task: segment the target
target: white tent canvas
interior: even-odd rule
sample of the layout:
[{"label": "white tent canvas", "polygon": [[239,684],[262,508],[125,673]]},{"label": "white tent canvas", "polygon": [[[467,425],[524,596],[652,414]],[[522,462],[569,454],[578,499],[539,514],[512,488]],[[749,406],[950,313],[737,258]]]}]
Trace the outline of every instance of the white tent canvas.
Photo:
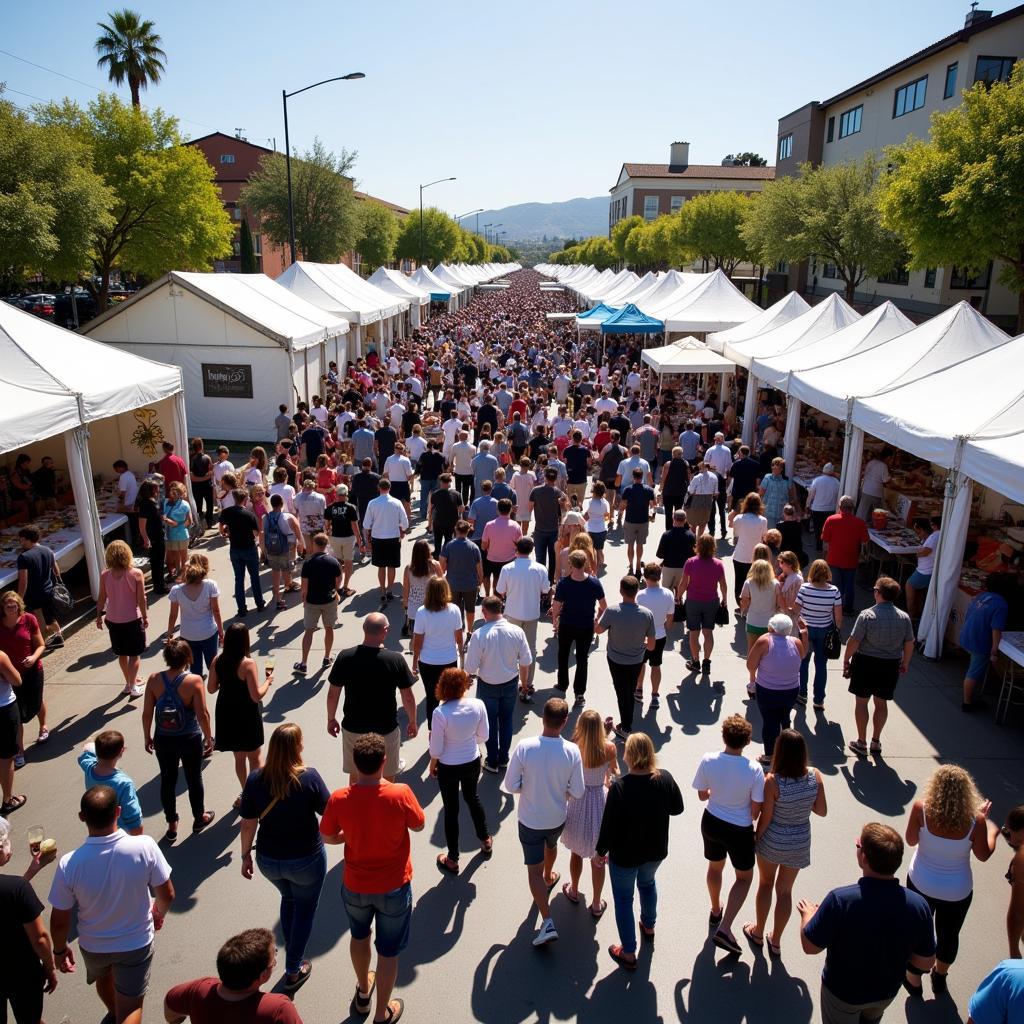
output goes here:
[{"label": "white tent canvas", "polygon": [[722,353],[726,343],[745,341],[771,331],[797,317],[810,309],[809,305],[797,292],[791,292],[749,320],[730,329],[709,334],[707,342],[714,352]]},{"label": "white tent canvas", "polygon": [[640,277],[632,271],[624,270],[609,279],[607,283],[594,286],[589,286],[579,291],[584,298],[592,302],[605,302],[609,304],[621,304],[615,301],[609,302],[605,301],[610,297],[624,294],[632,290],[640,282]]},{"label": "white tent canvas", "polygon": [[432,297],[444,295],[446,301],[459,294],[459,289],[436,278],[426,266],[420,266],[410,275],[410,279],[414,284],[428,292]]},{"label": "white tent canvas", "polygon": [[661,319],[660,311],[678,304],[684,296],[698,286],[708,275],[670,270],[661,276],[654,288],[650,289],[635,303],[639,309],[647,315]]},{"label": "white tent canvas", "polygon": [[678,305],[670,305],[663,307],[657,318],[664,321],[666,334],[678,332],[698,332],[703,333],[721,330],[744,322],[761,313],[760,308],[746,297],[720,269],[708,274],[708,279],[682,296]]},{"label": "white tent canvas", "polygon": [[406,308],[401,301],[369,285],[375,294],[370,294],[361,286],[367,284],[342,265],[322,264],[296,261],[275,282],[313,305],[353,324],[363,326],[378,322],[384,317],[391,317]]},{"label": "white tent canvas", "polygon": [[644,350],[641,356],[642,362],[650,366],[656,375],[690,373],[727,373],[735,370],[735,365],[723,356],[713,352],[702,342],[691,336],[664,346]]},{"label": "white tent canvas", "polygon": [[368,280],[372,284],[387,293],[406,300],[410,303],[410,318],[412,327],[418,327],[427,317],[431,300],[429,292],[412,282],[409,277],[397,270],[379,267]]}]

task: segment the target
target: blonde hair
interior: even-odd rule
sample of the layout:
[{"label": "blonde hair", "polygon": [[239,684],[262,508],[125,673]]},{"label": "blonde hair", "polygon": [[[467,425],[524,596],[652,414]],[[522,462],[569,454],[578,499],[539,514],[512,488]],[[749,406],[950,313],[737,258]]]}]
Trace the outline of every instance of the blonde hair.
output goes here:
[{"label": "blonde hair", "polygon": [[201,553],[192,553],[184,569],[184,579],[186,584],[190,584],[199,582],[206,578],[209,572],[209,562],[207,556]]},{"label": "blonde hair", "polygon": [[982,803],[982,798],[970,773],[958,765],[948,764],[937,767],[925,785],[923,799],[925,813],[930,829],[965,834],[969,829]]},{"label": "blonde hair", "polygon": [[570,553],[578,551],[584,553],[588,560],[590,572],[596,567],[597,559],[596,551],[592,539],[588,533],[584,531],[574,536],[569,546]]},{"label": "blonde hair", "polygon": [[770,562],[772,557],[770,548],[764,543],[760,543],[754,546],[752,554],[752,562],[755,562],[759,560],[766,560]]},{"label": "blonde hair", "polygon": [[284,723],[276,728],[270,737],[265,764],[260,772],[261,778],[273,798],[279,800],[286,798],[291,790],[297,788],[300,783],[300,777],[305,768],[302,759],[302,750],[303,740],[301,728],[295,723]]},{"label": "blonde hair", "polygon": [[798,573],[800,568],[798,555],[791,551],[782,551],[777,558],[780,565],[785,565],[794,571]]},{"label": "blonde hair", "polygon": [[17,604],[19,617],[24,614],[26,610],[26,606],[22,597],[15,590],[7,590],[0,597],[0,608],[10,600]]},{"label": "blonde hair", "polygon": [[817,559],[810,564],[806,578],[809,583],[814,584],[826,584],[831,582],[832,576],[828,563],[822,559]]},{"label": "blonde hair", "polygon": [[587,768],[597,768],[608,760],[607,744],[605,738],[603,723],[599,712],[593,709],[587,709],[579,716],[574,729],[572,740],[580,750],[583,766]]},{"label": "blonde hair", "polygon": [[170,484],[167,489],[168,497],[177,500],[186,496],[187,492],[186,488],[181,482],[175,481]]},{"label": "blonde hair", "polygon": [[761,589],[765,589],[770,588],[775,578],[770,562],[763,559],[757,559],[752,564],[748,574],[748,578],[752,584]]},{"label": "blonde hair", "polygon": [[625,742],[624,759],[630,771],[657,773],[657,767],[656,756],[653,743],[649,736],[641,732],[632,732]]},{"label": "blonde hair", "polygon": [[111,570],[129,570],[132,566],[133,555],[130,546],[123,540],[114,540],[105,548],[105,563],[107,568]]}]

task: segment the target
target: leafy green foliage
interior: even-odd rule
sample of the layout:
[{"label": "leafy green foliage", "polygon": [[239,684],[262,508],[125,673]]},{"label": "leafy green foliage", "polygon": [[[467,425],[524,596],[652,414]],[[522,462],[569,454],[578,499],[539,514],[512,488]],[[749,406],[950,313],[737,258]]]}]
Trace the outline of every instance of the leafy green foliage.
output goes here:
[{"label": "leafy green foliage", "polygon": [[247,218],[242,220],[240,232],[240,269],[242,274],[252,274],[258,272],[258,267],[252,234]]},{"label": "leafy green foliage", "polygon": [[716,269],[722,269],[730,278],[738,263],[751,259],[750,249],[740,232],[744,218],[753,203],[757,200],[736,191],[707,192],[690,200],[679,211],[676,225],[675,240],[679,251],[707,260]]},{"label": "leafy green foliage", "polygon": [[613,248],[619,260],[626,260],[626,243],[628,236],[632,230],[645,224],[645,219],[637,215],[633,215],[617,222],[611,229],[610,238]]},{"label": "leafy green foliage", "polygon": [[735,155],[733,159],[738,165],[754,167],[760,167],[767,166],[768,161],[755,152],[745,151]]},{"label": "leafy green foliage", "polygon": [[[344,150],[338,156],[327,150],[320,139],[316,138],[311,149],[300,158],[296,152],[291,158],[292,190],[296,244],[299,258],[312,262],[335,263],[356,247],[360,232],[359,202],[353,194],[351,172],[358,154]],[[264,157],[257,172],[242,191],[240,200],[260,217],[263,232],[274,245],[289,244],[287,171],[285,156],[274,153]]]},{"label": "leafy green foliage", "polygon": [[980,270],[991,260],[1003,260],[999,279],[1018,294],[1018,330],[1024,330],[1024,62],[1017,62],[1008,83],[978,84],[964,92],[961,107],[932,116],[929,141],[913,140],[887,151],[893,170],[885,180],[880,203],[883,222],[904,237],[913,268],[951,264]]},{"label": "leafy green foliage", "polygon": [[95,43],[95,49],[100,55],[96,65],[107,70],[110,81],[119,86],[128,80],[133,107],[140,108],[140,90],[159,81],[165,69],[166,54],[160,47],[161,38],[154,30],[154,23],[150,20],[141,20],[138,13],[127,9],[110,13],[108,23],[99,23],[101,34]]},{"label": "leafy green foliage", "polygon": [[360,237],[356,247],[365,262],[370,273],[393,259],[399,231],[399,222],[394,212],[380,203],[367,200],[360,204]]},{"label": "leafy green foliage", "polygon": [[414,210],[401,226],[395,248],[395,255],[401,259],[411,259],[430,266],[453,259],[461,244],[460,229],[453,219],[435,207],[424,208],[422,222],[422,260],[421,255],[421,222],[419,212]]}]

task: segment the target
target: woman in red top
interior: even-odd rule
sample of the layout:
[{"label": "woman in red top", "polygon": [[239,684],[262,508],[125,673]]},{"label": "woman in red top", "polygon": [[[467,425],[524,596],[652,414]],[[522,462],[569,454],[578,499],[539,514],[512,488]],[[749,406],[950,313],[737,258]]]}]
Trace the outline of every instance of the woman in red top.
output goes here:
[{"label": "woman in red top", "polygon": [[38,718],[39,728],[38,743],[45,743],[49,738],[49,732],[45,727],[46,709],[43,697],[43,671],[42,658],[45,648],[38,621],[33,614],[27,613],[22,598],[14,591],[4,592],[0,606],[0,649],[22,675],[22,685],[15,690],[19,711],[18,752],[15,758],[15,766],[20,767],[25,763],[24,752],[23,725],[34,718]]}]

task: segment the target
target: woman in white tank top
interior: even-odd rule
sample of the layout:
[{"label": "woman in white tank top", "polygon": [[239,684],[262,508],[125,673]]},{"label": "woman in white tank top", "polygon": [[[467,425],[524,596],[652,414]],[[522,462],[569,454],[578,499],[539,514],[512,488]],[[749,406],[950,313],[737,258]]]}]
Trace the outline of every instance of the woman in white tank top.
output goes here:
[{"label": "woman in white tank top", "polygon": [[[915,849],[908,873],[908,887],[924,897],[932,911],[936,930],[936,962],[931,974],[932,987],[937,996],[946,991],[948,969],[957,956],[960,932],[973,897],[971,854],[984,863],[994,852],[999,830],[987,817],[992,802],[983,801],[970,774],[958,765],[942,765],[935,770],[925,787],[923,799],[914,802],[906,830],[906,843]],[[912,995],[920,996],[923,988],[919,976],[908,971],[905,986]]]}]

